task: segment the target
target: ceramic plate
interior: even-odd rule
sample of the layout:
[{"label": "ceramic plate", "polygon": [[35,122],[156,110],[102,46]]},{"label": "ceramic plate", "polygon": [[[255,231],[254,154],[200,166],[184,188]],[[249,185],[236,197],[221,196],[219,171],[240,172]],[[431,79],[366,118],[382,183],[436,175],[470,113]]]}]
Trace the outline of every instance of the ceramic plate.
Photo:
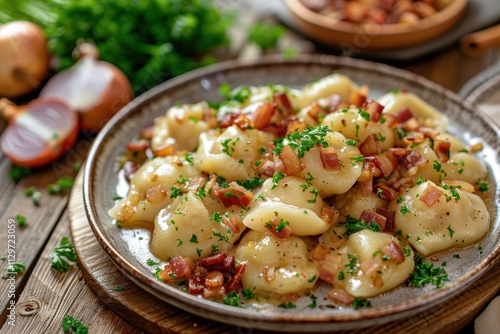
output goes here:
[{"label": "ceramic plate", "polygon": [[[499,157],[500,153],[499,128],[469,103],[447,90],[419,76],[383,65],[357,60],[327,56],[309,56],[303,55],[291,61],[275,57],[262,58],[258,63],[247,64],[234,61],[219,64],[187,74],[169,81],[147,92],[134,100],[124,108],[101,130],[92,147],[85,167],[84,192],[85,209],[92,228],[100,244],[124,274],[148,292],[188,312],[232,325],[262,329],[293,332],[313,332],[367,327],[411,316],[437,304],[445,302],[464,289],[492,266],[500,254],[499,188],[494,181],[490,183],[494,193],[487,204],[492,217],[490,232],[479,244],[483,250],[481,254],[476,246],[439,255],[439,263],[446,261],[449,280],[442,289],[435,289],[432,285],[421,288],[400,288],[375,298],[371,298],[372,307],[367,309],[335,308],[329,303],[326,294],[328,287],[324,286],[314,293],[318,296],[318,307],[314,309],[308,308],[310,297],[299,298],[296,309],[283,309],[271,306],[238,308],[201,299],[159,282],[152,275],[153,268],[145,263],[152,256],[148,249],[149,232],[145,230],[132,230],[118,229],[106,212],[114,203],[112,197],[120,180],[113,169],[114,159],[125,150],[125,145],[134,138],[138,131],[178,101],[187,103],[202,100],[221,100],[218,89],[223,82],[235,87],[241,85],[282,84],[298,88],[316,79],[337,71],[349,76],[359,84],[367,84],[371,90],[371,98],[377,97],[393,88],[403,88],[415,93],[448,115],[451,124],[449,131],[468,144],[481,142],[485,148],[477,155],[488,167],[491,178],[497,181],[500,177]],[[460,253],[460,259],[452,257],[455,253]]]}]

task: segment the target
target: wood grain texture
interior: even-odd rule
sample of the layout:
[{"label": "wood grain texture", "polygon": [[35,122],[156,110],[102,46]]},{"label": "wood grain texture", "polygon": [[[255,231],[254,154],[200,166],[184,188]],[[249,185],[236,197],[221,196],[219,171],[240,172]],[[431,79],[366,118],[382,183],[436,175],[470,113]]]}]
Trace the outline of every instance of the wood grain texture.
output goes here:
[{"label": "wood grain texture", "polygon": [[[86,218],[83,206],[83,201],[80,183],[82,181],[79,177],[71,197],[69,212],[72,236],[80,259],[80,268],[85,279],[90,287],[108,307],[135,326],[149,333],[260,333],[262,332],[248,328],[237,328],[203,319],[176,308],[149,294],[133,283],[120,272],[100,246],[94,236]],[[357,331],[344,331],[336,333],[369,333],[378,334],[389,333],[421,333],[423,328],[429,333],[453,333],[470,323],[482,308],[496,295],[500,288],[500,264],[498,264],[488,272],[463,293],[444,303],[436,306],[430,310],[408,319]],[[114,291],[113,288],[124,286],[124,291]],[[95,328],[98,333],[105,333],[99,328]]]}]

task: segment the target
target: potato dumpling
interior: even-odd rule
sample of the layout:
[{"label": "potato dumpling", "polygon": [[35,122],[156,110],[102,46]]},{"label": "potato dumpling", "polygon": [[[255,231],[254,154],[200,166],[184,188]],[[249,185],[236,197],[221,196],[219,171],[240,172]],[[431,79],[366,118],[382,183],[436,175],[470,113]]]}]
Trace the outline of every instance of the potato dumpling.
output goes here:
[{"label": "potato dumpling", "polygon": [[315,284],[318,274],[318,270],[314,263],[308,259],[309,255],[306,244],[298,237],[290,236],[286,239],[279,239],[267,232],[263,233],[254,231],[251,231],[243,237],[236,249],[235,255],[238,260],[247,262],[247,266],[242,278],[243,288],[247,289],[280,294],[287,294],[300,292],[312,288]]},{"label": "potato dumpling", "polygon": [[458,189],[447,189],[438,186],[431,181],[427,181],[413,187],[402,194],[400,198],[390,203],[389,208],[395,210],[395,224],[397,229],[401,230],[402,234],[419,253],[425,256],[454,247],[464,247],[479,241],[486,233],[489,227],[489,213],[482,199],[477,195]]}]

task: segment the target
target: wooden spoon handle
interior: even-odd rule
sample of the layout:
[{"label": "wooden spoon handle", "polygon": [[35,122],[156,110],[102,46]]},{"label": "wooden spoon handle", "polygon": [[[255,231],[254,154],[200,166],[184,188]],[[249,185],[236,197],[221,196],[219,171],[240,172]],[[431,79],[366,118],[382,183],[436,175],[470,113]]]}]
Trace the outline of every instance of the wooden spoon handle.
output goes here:
[{"label": "wooden spoon handle", "polygon": [[500,46],[500,25],[497,25],[490,28],[466,35],[461,39],[460,44],[461,49],[464,54],[475,57],[479,56],[487,52],[491,48],[498,46]]}]

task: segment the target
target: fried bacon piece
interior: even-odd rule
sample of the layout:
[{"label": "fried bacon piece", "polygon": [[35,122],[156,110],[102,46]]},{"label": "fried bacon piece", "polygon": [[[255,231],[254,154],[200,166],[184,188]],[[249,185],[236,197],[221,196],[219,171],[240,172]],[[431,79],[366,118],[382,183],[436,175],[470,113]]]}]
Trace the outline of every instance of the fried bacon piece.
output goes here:
[{"label": "fried bacon piece", "polygon": [[284,164],[284,168],[287,175],[296,175],[304,169],[305,167],[300,161],[300,160],[297,154],[290,146],[286,145],[285,145],[279,154],[279,157],[283,163]]},{"label": "fried bacon piece", "polygon": [[377,208],[376,211],[379,214],[383,215],[386,219],[385,231],[394,231],[395,229],[395,225],[394,221],[395,213],[394,211],[386,208]]},{"label": "fried bacon piece", "polygon": [[168,261],[164,268],[159,274],[159,278],[166,282],[173,280],[178,280],[189,277],[195,268],[194,261],[188,257],[177,256]]},{"label": "fried bacon piece", "polygon": [[405,257],[403,251],[399,245],[393,241],[390,241],[390,243],[382,249],[382,253],[389,256],[394,261],[398,263],[402,263],[405,261]]},{"label": "fried bacon piece", "polygon": [[284,119],[291,117],[296,113],[292,106],[290,101],[286,93],[282,92],[278,92],[280,93],[275,93],[273,96],[273,100],[277,107],[279,114],[281,114]]},{"label": "fried bacon piece", "polygon": [[450,148],[451,144],[449,141],[435,140],[434,145],[434,151],[436,154],[438,158],[439,162],[446,162],[449,160],[450,156]]},{"label": "fried bacon piece", "polygon": [[217,193],[222,203],[226,208],[232,205],[243,206],[248,206],[253,198],[253,193],[249,191],[235,182],[231,182],[228,188],[218,189]]},{"label": "fried bacon piece", "polygon": [[328,292],[328,297],[333,301],[342,305],[347,306],[351,306],[355,298],[344,290],[337,287],[336,287],[334,288]]},{"label": "fried bacon piece", "polygon": [[364,142],[360,144],[359,149],[361,153],[365,156],[373,156],[378,155],[382,151],[380,143],[376,138],[376,134],[371,134],[366,138]]},{"label": "fried bacon piece", "polygon": [[376,101],[374,100],[368,99],[370,100],[365,101],[362,106],[363,109],[370,114],[370,121],[374,122],[378,122],[380,120],[384,107]]},{"label": "fried bacon piece", "polygon": [[326,147],[320,146],[320,156],[323,168],[327,170],[334,171],[339,171],[341,167],[341,164],[337,154],[334,148],[332,147]]},{"label": "fried bacon piece", "polygon": [[278,238],[283,239],[287,238],[288,236],[292,234],[292,230],[288,224],[284,224],[284,223],[279,217],[275,217],[272,219],[267,223],[266,222],[265,228]]},{"label": "fried bacon piece", "polygon": [[369,209],[364,209],[359,218],[359,220],[363,220],[367,223],[374,223],[378,225],[379,225],[381,231],[385,230],[387,218],[384,215],[380,214],[373,210]]},{"label": "fried bacon piece", "polygon": [[418,199],[428,206],[429,207],[433,206],[439,199],[443,194],[445,192],[433,186],[427,186],[426,188],[419,197]]},{"label": "fried bacon piece", "polygon": [[274,114],[277,109],[277,105],[276,103],[268,102],[264,102],[255,112],[253,116],[253,127],[260,130],[263,129],[271,124],[271,120]]}]

